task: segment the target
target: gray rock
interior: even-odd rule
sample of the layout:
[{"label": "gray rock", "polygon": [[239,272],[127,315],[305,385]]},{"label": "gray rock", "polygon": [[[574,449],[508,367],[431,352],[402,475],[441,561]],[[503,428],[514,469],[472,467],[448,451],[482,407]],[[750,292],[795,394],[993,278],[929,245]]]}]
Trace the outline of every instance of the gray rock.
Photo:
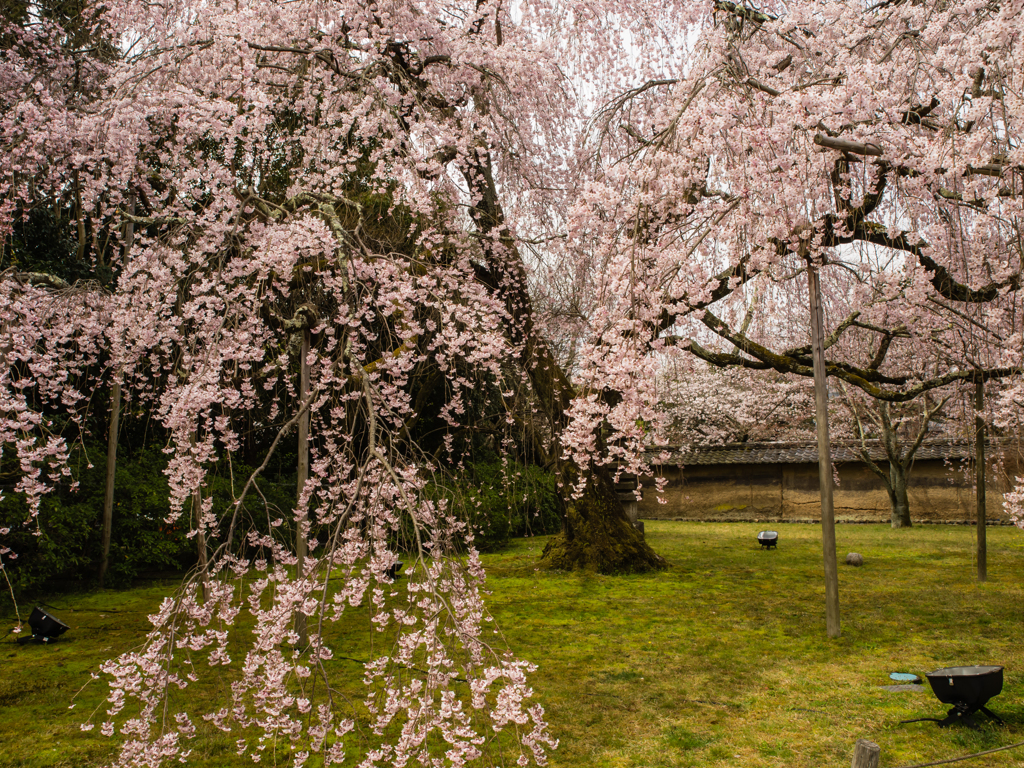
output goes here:
[{"label": "gray rock", "polygon": [[847,555],[846,560],[846,564],[855,566],[859,566],[863,565],[863,557],[858,553],[851,552]]}]

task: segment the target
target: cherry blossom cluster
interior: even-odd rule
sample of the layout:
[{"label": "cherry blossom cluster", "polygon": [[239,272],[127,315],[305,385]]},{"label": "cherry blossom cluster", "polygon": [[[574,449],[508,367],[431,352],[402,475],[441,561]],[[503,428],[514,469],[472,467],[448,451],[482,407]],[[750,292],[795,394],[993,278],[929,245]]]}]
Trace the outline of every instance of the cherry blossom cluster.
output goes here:
[{"label": "cherry blossom cluster", "polygon": [[[555,286],[552,309],[587,327],[582,335],[608,349],[608,355],[582,355],[575,336],[562,345],[593,380],[615,380],[630,349],[638,350],[626,368],[641,371],[644,358],[674,366],[670,349],[691,353],[713,364],[810,377],[807,270],[821,274],[830,375],[877,398],[944,397],[950,386],[1019,378],[1020,301],[1024,256],[1018,235],[1024,216],[1024,157],[1022,148],[1024,13],[1021,3],[797,2],[756,4],[715,0],[703,3],[668,4],[676,17],[675,62],[651,56],[652,67],[623,84],[624,66],[596,66],[586,84],[601,107],[591,124],[589,161],[578,195],[564,215],[564,237],[550,247],[567,261],[587,268]],[[643,49],[648,18],[661,19],[658,10],[620,11],[614,22]],[[598,398],[579,404],[578,444],[585,451],[602,407]],[[1004,396],[995,423],[1015,423],[1019,400]]]},{"label": "cherry blossom cluster", "polygon": [[[38,499],[65,469],[67,449],[58,437],[48,441],[41,401],[75,415],[95,405],[93,394],[119,382],[128,401],[150,411],[168,433],[170,519],[186,522],[202,554],[194,576],[154,614],[146,645],[103,665],[110,698],[94,721],[122,744],[116,765],[153,766],[188,760],[193,739],[214,729],[230,733],[239,751],[257,762],[387,765],[543,764],[554,743],[526,679],[534,667],[508,653],[483,608],[483,571],[467,529],[446,503],[425,501],[423,488],[438,459],[419,450],[410,436],[423,370],[439,372],[443,421],[458,427],[476,378],[502,381],[524,344],[509,332],[510,304],[478,274],[481,264],[515,234],[514,223],[488,234],[465,210],[484,201],[467,181],[492,173],[516,206],[540,207],[566,170],[564,130],[551,107],[571,98],[550,54],[557,31],[540,23],[550,7],[508,8],[499,3],[255,2],[232,6],[187,1],[168,5],[119,0],[106,5],[89,33],[109,43],[112,55],[100,65],[57,28],[28,24],[16,30],[22,41],[4,54],[3,144],[0,194],[7,216],[44,196],[66,201],[99,232],[116,277],[109,285],[59,288],[12,275],[3,290],[3,444],[18,447],[23,491]],[[306,418],[309,423],[309,472],[294,509],[277,509],[261,498],[261,471]],[[251,473],[235,475],[237,456],[252,429],[272,436],[263,463]],[[214,469],[232,477],[233,502],[222,510],[205,490]],[[212,712],[196,708],[188,690],[218,681],[225,695]],[[362,610],[371,616],[369,642],[350,651],[347,632]],[[300,559],[290,538],[296,528],[310,550]],[[363,676],[346,685],[345,664],[362,664]],[[407,567],[397,583],[392,570],[401,555]]]}]

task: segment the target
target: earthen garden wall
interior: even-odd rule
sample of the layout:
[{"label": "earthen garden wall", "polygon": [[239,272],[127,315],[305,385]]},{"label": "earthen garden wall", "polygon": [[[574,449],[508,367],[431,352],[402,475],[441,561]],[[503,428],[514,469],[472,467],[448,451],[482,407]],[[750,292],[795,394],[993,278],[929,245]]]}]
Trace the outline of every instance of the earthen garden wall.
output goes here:
[{"label": "earthen garden wall", "polygon": [[[667,479],[662,503],[658,502],[651,478],[644,478],[644,496],[637,509],[639,519],[669,519],[723,521],[811,521],[820,519],[818,466],[811,463],[787,464],[738,464],[677,466],[664,464],[657,471]],[[967,523],[975,520],[974,486],[966,483],[962,472],[938,460],[916,461],[911,473],[908,487],[912,521],[917,522]],[[889,500],[881,481],[861,463],[838,464],[839,484],[833,491],[836,521],[857,522],[887,522],[890,518]],[[1008,487],[1004,473],[987,479],[987,520],[996,523],[1009,522],[1002,508],[1002,494]]]}]

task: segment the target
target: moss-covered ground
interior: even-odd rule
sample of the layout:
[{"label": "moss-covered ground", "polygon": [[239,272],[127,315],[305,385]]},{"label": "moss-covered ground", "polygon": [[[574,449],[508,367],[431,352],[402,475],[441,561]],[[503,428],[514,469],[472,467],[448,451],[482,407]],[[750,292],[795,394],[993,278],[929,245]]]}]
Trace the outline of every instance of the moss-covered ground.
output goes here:
[{"label": "moss-covered ground", "polygon": [[[647,522],[647,539],[669,563],[665,570],[645,575],[613,576],[545,571],[536,565],[546,538],[518,540],[507,551],[487,556],[491,610],[512,649],[540,665],[532,683],[561,745],[550,761],[557,767],[706,766],[849,766],[854,742],[863,737],[881,744],[883,768],[944,759],[1024,740],[1024,535],[1011,528],[989,529],[989,581],[976,583],[972,527],[931,526],[895,531],[886,526],[838,526],[840,562],[850,550],[864,555],[862,568],[839,565],[843,636],[833,641],[825,637],[819,528],[811,525],[779,525],[780,548],[762,552],[754,540],[760,525]],[[93,682],[70,703],[102,660],[139,643],[148,625],[145,617],[175,585],[164,581],[121,592],[107,591],[46,598],[72,630],[54,646],[16,646],[9,635],[0,645],[0,766],[93,766],[110,758],[110,743],[95,731],[84,733],[77,728],[86,713],[102,702],[103,688]],[[940,667],[978,663],[1005,665],[1004,691],[989,703],[1006,725],[942,729],[929,722],[900,725],[902,719],[943,716],[945,709],[929,692],[884,691],[890,671],[921,673]],[[234,756],[227,742],[214,741],[197,747],[198,765],[252,765]],[[995,767],[1024,765],[1024,746],[959,765]],[[1,611],[5,629],[13,623],[10,607]]]}]

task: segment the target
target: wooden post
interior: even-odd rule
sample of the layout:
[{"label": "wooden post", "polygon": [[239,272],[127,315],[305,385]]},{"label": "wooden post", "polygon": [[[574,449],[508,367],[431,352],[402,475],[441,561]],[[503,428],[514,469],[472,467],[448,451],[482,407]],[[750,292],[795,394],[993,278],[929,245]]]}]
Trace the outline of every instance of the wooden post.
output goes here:
[{"label": "wooden post", "polygon": [[[300,417],[298,424],[298,436],[297,501],[301,496],[308,478],[309,460],[308,441],[310,418],[308,407]],[[308,397],[310,372],[308,362],[310,347],[310,331],[305,327],[302,332],[302,339],[300,357],[300,379],[299,400],[300,404]],[[296,536],[296,580],[304,576],[304,563],[307,552],[306,525],[307,517],[304,513],[297,521]],[[308,641],[305,614],[297,613],[295,619],[295,629],[299,637],[299,647],[304,647]]]},{"label": "wooden post", "polygon": [[201,599],[204,604],[209,598],[209,570],[206,534],[202,524],[202,497],[200,488],[196,488],[193,493],[192,503],[194,520],[197,527],[196,542],[201,580],[200,587]]},{"label": "wooden post", "polygon": [[82,205],[81,187],[79,173],[79,169],[74,169],[72,174],[73,178],[74,196],[75,212],[77,223],[77,245],[76,252],[77,260],[81,262],[84,260],[86,244],[86,230]]},{"label": "wooden post", "polygon": [[815,392],[821,511],[822,541],[824,561],[827,635],[834,638],[840,636],[840,622],[833,494],[833,484],[828,421],[828,398],[824,351],[823,317],[817,268],[809,263],[808,269],[813,365]]},{"label": "wooden post", "polygon": [[[102,524],[102,552],[99,576],[99,584],[102,589],[109,564],[109,556],[112,531],[112,512],[115,488],[118,432],[119,432],[119,415],[121,400],[120,374],[118,373],[112,387],[111,398],[111,414],[109,426],[105,493]],[[130,218],[125,225],[124,243],[122,260],[125,264],[134,241],[134,223]],[[135,194],[133,190],[129,195],[129,215],[135,215]]]},{"label": "wooden post", "polygon": [[877,744],[865,739],[858,739],[855,745],[854,753],[851,768],[879,768],[880,762],[880,748]]},{"label": "wooden post", "polygon": [[119,429],[119,416],[121,397],[121,387],[119,381],[115,381],[112,388],[111,397],[111,413],[109,425],[104,504],[102,522],[102,552],[99,576],[99,584],[102,589],[108,568],[112,528],[112,511],[114,499],[118,435]]},{"label": "wooden post", "polygon": [[[200,573],[200,594],[203,604],[209,599],[209,573],[207,543],[205,531],[202,519],[202,496],[201,487],[196,487],[192,495],[192,516],[196,529],[196,543],[199,569]],[[194,448],[196,444],[196,431],[193,431],[190,437],[190,445]]]},{"label": "wooden post", "polygon": [[982,414],[984,407],[984,382],[980,375],[975,382],[976,440],[976,511],[977,533],[977,578],[979,582],[985,582],[987,578],[986,505],[986,462],[985,451],[986,425]]}]

